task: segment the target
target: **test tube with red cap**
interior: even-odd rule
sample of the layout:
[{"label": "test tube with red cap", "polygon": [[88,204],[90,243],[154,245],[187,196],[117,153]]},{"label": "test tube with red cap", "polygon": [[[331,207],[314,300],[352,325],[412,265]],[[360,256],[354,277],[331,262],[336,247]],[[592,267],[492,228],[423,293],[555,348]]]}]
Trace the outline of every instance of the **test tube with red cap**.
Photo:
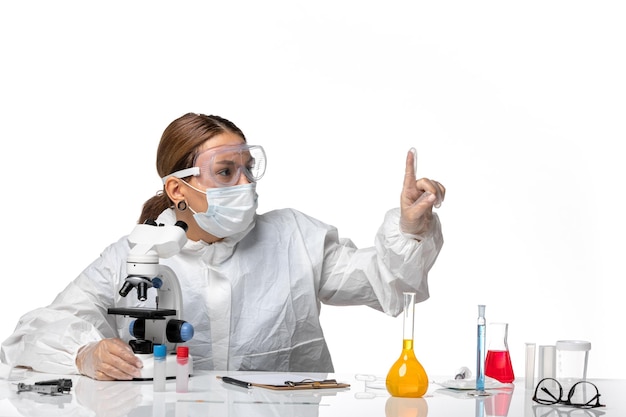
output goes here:
[{"label": "test tube with red cap", "polygon": [[176,392],[180,393],[184,393],[188,392],[189,372],[188,359],[189,361],[189,348],[186,346],[178,346],[176,351],[177,353],[176,378]]}]

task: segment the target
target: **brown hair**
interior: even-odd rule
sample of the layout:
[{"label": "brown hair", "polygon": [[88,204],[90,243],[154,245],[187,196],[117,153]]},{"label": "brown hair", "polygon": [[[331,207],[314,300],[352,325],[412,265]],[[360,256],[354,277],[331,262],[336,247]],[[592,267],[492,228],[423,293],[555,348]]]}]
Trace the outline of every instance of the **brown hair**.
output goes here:
[{"label": "brown hair", "polygon": [[[163,133],[157,151],[156,162],[157,172],[161,178],[179,170],[190,168],[200,146],[216,135],[227,132],[237,134],[245,141],[246,139],[242,131],[233,123],[219,116],[188,113],[170,123]],[[155,219],[166,209],[174,204],[163,190],[145,202],[138,223],[143,223],[148,219]]]}]

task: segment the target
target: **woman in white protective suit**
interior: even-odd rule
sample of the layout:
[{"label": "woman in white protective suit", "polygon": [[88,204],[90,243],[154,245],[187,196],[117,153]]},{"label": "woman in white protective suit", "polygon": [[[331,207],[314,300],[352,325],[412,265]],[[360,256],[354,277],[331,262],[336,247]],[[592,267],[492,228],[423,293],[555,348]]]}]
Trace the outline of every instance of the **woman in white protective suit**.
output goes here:
[{"label": "woman in white protective suit", "polygon": [[[283,209],[257,215],[256,181],[264,174],[265,154],[260,146],[247,145],[243,132],[229,121],[220,117],[189,113],[175,120],[164,131],[157,152],[157,170],[163,181],[163,191],[146,202],[139,223],[155,218],[157,223],[172,224],[179,220],[186,222],[188,241],[179,253],[160,262],[175,271],[182,288],[184,304],[183,319],[195,327],[194,337],[187,342],[194,360],[194,369],[333,372],[333,366],[319,321],[320,303],[332,305],[366,305],[391,315],[397,315],[403,310],[403,291],[416,291],[418,302],[428,298],[427,275],[443,244],[440,222],[432,209],[443,201],[446,189],[436,181],[415,178],[413,151],[408,151],[400,207],[389,211],[377,234],[374,247],[358,249],[348,239],[340,239],[335,228],[292,209]],[[142,363],[133,353],[127,342],[130,338],[127,317],[107,314],[109,307],[129,307],[139,305],[135,297],[121,297],[118,292],[126,277],[126,259],[130,249],[128,239],[124,237],[108,248],[54,299],[51,305],[25,314],[12,335],[2,344],[1,360],[13,366],[27,366],[39,371],[60,374],[80,373],[100,380],[124,380],[139,376]]]}]

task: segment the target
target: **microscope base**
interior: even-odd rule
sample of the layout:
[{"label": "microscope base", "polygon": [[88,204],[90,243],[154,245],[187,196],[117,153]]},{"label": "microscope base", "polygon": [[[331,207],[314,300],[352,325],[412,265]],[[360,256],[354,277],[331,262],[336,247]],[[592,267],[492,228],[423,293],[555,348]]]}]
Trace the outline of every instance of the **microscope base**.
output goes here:
[{"label": "microscope base", "polygon": [[[135,354],[143,363],[143,367],[141,373],[141,377],[137,378],[133,380],[145,381],[143,380],[153,380],[154,372],[154,358],[153,354]],[[176,354],[168,354],[166,357],[166,379],[175,379],[176,377],[177,365]],[[188,367],[189,369],[189,375],[193,375],[193,359],[191,355],[189,355]]]}]

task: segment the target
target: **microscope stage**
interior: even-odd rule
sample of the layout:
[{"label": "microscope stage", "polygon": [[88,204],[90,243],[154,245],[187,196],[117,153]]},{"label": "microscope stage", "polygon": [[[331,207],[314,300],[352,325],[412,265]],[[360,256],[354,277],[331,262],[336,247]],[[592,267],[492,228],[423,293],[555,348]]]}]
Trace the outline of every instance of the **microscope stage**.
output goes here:
[{"label": "microscope stage", "polygon": [[168,316],[174,316],[177,314],[177,310],[173,309],[160,309],[138,308],[108,308],[108,314],[117,315],[129,316],[129,317],[149,319],[161,319]]}]

